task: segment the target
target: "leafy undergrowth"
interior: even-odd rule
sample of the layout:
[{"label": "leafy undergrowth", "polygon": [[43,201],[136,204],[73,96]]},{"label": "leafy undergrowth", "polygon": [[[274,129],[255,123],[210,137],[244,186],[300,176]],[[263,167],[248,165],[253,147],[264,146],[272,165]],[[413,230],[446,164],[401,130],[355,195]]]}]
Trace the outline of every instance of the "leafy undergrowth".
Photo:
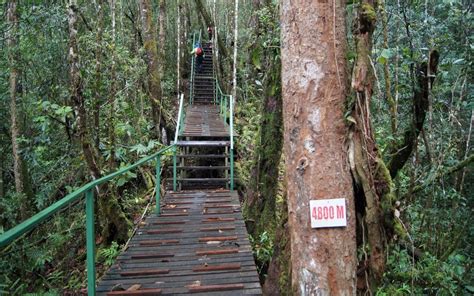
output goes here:
[{"label": "leafy undergrowth", "polygon": [[[23,238],[0,251],[0,295],[75,295],[86,294],[86,277],[85,221],[84,202],[82,201],[57,215]],[[140,222],[140,218],[150,198],[151,191],[139,192],[134,188],[121,192],[121,200],[124,211],[134,223],[134,227]],[[107,247],[100,235],[96,235],[96,270],[98,279],[114,263],[115,259],[121,252],[123,246],[114,241]],[[132,228],[128,233],[132,235]]]},{"label": "leafy undergrowth", "polygon": [[378,290],[376,295],[384,296],[393,295],[470,295],[474,294],[473,275],[471,268],[473,261],[466,256],[461,254],[452,254],[447,260],[443,261],[426,252],[421,259],[414,259],[407,250],[399,247],[393,247],[388,258],[388,266],[382,287]]}]

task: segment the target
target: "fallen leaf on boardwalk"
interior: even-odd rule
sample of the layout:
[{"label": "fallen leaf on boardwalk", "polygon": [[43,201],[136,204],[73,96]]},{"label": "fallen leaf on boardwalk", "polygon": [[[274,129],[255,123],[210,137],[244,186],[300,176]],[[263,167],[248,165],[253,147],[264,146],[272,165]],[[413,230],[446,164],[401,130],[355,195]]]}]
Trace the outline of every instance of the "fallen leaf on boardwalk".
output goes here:
[{"label": "fallen leaf on boardwalk", "polygon": [[135,284],[131,286],[126,290],[129,291],[136,291],[140,289],[141,287],[141,285],[139,284]]},{"label": "fallen leaf on boardwalk", "polygon": [[121,286],[123,285],[119,283],[119,284],[114,285],[111,290],[112,291],[122,291],[126,290]]},{"label": "fallen leaf on boardwalk", "polygon": [[207,244],[216,244],[220,243],[220,241],[208,241]]},{"label": "fallen leaf on boardwalk", "polygon": [[168,205],[165,207],[170,208],[172,209],[178,207],[175,205]]},{"label": "fallen leaf on boardwalk", "polygon": [[198,280],[196,281],[195,281],[191,284],[186,287],[194,287],[201,286],[201,282]]},{"label": "fallen leaf on boardwalk", "polygon": [[219,233],[223,233],[223,231],[219,229],[218,231]]},{"label": "fallen leaf on boardwalk", "polygon": [[140,226],[144,226],[148,224],[147,223],[143,221],[141,221],[140,224]]}]

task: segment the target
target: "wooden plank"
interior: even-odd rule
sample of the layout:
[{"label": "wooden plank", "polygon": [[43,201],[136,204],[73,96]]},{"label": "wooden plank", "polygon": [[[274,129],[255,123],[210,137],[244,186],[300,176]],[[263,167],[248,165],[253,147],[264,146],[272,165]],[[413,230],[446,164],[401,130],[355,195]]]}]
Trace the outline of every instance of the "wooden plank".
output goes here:
[{"label": "wooden plank", "polygon": [[218,241],[224,241],[237,240],[237,236],[223,236],[221,237],[205,237],[199,238],[200,243],[201,242]]},{"label": "wooden plank", "polygon": [[224,226],[222,227],[205,227],[200,229],[201,232],[219,231],[235,230],[235,226]]},{"label": "wooden plank", "polygon": [[106,296],[140,296],[157,295],[161,295],[162,291],[161,289],[139,289],[141,290],[129,291],[115,291],[107,292]]},{"label": "wooden plank", "polygon": [[222,222],[226,222],[235,221],[235,218],[225,218],[215,217],[211,217],[202,220],[203,223],[211,223]]},{"label": "wooden plank", "polygon": [[192,293],[207,292],[220,291],[224,291],[241,289],[245,288],[243,284],[224,284],[222,285],[205,285],[201,286],[193,285],[188,286],[188,290]]},{"label": "wooden plank", "polygon": [[187,222],[185,221],[159,221],[151,223],[154,225],[171,225],[180,224],[184,224]]},{"label": "wooden plank", "polygon": [[220,249],[208,250],[204,250],[196,251],[196,255],[200,256],[207,255],[214,255],[229,254],[238,253],[239,251],[239,249],[235,248],[228,248],[224,249]]},{"label": "wooden plank", "polygon": [[181,229],[161,229],[159,230],[149,230],[148,229],[147,234],[165,234],[176,233],[180,233],[184,231]]},{"label": "wooden plank", "polygon": [[169,273],[169,269],[141,269],[143,270],[125,271],[120,272],[120,275],[124,277],[135,276],[152,275],[167,274]]},{"label": "wooden plank", "polygon": [[210,265],[202,265],[198,267],[193,268],[193,271],[196,272],[217,271],[226,270],[236,270],[241,268],[241,264],[240,263],[236,263],[234,264],[230,264]]},{"label": "wooden plank", "polygon": [[151,254],[141,254],[133,255],[132,254],[131,259],[138,259],[136,260],[143,259],[160,258],[165,258],[174,257],[174,254],[166,253],[153,253]]},{"label": "wooden plank", "polygon": [[138,244],[143,245],[154,246],[158,245],[173,244],[178,244],[179,242],[179,240],[173,239],[171,240],[156,240],[142,241]]}]

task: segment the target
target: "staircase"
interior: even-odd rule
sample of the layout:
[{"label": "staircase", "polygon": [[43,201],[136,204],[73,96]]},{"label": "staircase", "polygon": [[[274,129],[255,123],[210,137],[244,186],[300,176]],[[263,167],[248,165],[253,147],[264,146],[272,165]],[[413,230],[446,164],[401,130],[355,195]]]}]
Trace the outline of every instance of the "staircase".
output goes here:
[{"label": "staircase", "polygon": [[191,104],[186,108],[184,126],[183,130],[176,143],[179,152],[177,156],[177,180],[178,190],[189,189],[204,189],[227,188],[232,187],[230,178],[233,153],[230,153],[231,140],[229,130],[229,126],[222,117],[221,110],[216,103],[216,82],[214,74],[212,43],[203,43],[204,59],[200,72],[195,61],[191,89]]},{"label": "staircase", "polygon": [[204,53],[204,58],[200,73],[198,71],[197,66],[195,61],[193,87],[194,93],[193,104],[211,104],[214,102],[215,94],[215,79],[213,63],[213,52],[212,45],[210,42],[202,45]]}]

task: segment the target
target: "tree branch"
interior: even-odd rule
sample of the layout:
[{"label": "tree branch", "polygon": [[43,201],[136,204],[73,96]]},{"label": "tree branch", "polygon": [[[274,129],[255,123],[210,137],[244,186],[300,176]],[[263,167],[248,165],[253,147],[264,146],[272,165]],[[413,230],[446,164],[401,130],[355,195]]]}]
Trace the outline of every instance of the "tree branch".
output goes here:
[{"label": "tree branch", "polygon": [[439,179],[444,176],[449,175],[464,168],[473,162],[474,162],[474,154],[471,154],[471,155],[463,160],[458,162],[456,165],[442,169],[438,174],[434,174],[433,176],[429,178],[422,184],[415,187],[414,188],[412,192],[413,193],[420,191],[425,188],[432,184],[435,181]]},{"label": "tree branch", "polygon": [[[434,76],[428,77],[427,72],[428,67],[426,61],[417,67],[417,77],[418,85],[415,89],[413,100],[413,115],[412,124],[408,126],[404,134],[403,140],[390,149],[390,154],[394,156],[389,160],[387,166],[390,172],[391,177],[395,178],[397,174],[403,167],[413,151],[416,147],[416,141],[421,131],[422,131],[428,107],[428,102],[430,87],[434,81]],[[439,55],[438,51],[434,50],[430,52],[429,63],[430,73],[436,74],[439,60]]]}]

